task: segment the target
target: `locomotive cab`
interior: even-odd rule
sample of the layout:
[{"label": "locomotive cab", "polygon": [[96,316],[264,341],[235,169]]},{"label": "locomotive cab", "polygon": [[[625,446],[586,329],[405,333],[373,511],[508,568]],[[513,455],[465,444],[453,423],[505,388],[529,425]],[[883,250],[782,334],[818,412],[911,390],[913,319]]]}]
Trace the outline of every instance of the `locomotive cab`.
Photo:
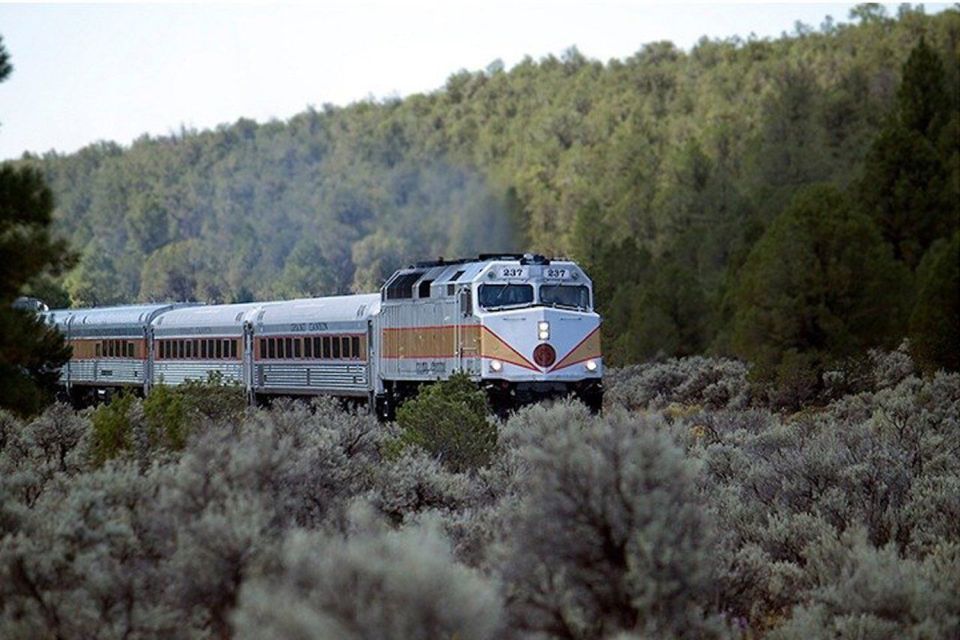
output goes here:
[{"label": "locomotive cab", "polygon": [[481,326],[481,365],[480,380],[495,406],[509,408],[551,397],[575,395],[593,410],[598,411],[602,402],[602,360],[600,346],[600,316],[593,311],[592,282],[575,263],[568,261],[552,261],[539,257],[524,257],[516,262],[493,262],[482,271],[474,287],[476,310]]},{"label": "locomotive cab", "polygon": [[486,390],[494,407],[502,413],[518,406],[546,398],[575,395],[596,412],[601,407],[603,366],[600,348],[600,317],[594,312],[592,282],[578,265],[569,260],[550,260],[538,255],[482,255],[479,259],[423,263],[398,271],[384,284],[379,318],[381,343],[380,374],[385,402],[394,406],[414,394],[420,384],[448,377],[456,371],[463,371]]}]

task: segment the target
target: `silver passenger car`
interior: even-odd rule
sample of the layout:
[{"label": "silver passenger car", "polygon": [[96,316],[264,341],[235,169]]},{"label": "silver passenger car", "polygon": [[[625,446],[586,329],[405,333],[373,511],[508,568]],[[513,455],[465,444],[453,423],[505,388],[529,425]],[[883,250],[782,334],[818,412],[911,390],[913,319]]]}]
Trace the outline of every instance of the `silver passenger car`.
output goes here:
[{"label": "silver passenger car", "polygon": [[373,320],[380,310],[380,295],[367,294],[295,300],[270,304],[257,313],[253,321],[253,391],[258,394],[275,395],[282,394],[305,395],[324,394],[365,397],[371,395],[375,360],[370,351],[373,333]]},{"label": "silver passenger car", "polygon": [[166,303],[83,309],[57,309],[43,313],[45,321],[57,327],[73,350],[72,359],[61,369],[61,380],[68,392],[79,392],[84,387],[106,388],[137,387],[147,391],[150,378],[149,327],[152,320],[164,312],[185,305]]},{"label": "silver passenger car", "polygon": [[247,387],[250,373],[248,329],[254,317],[272,303],[249,303],[190,307],[172,310],[157,317],[151,323],[152,334],[153,384],[179,385],[188,380],[203,381],[216,374],[225,383],[236,383]]}]

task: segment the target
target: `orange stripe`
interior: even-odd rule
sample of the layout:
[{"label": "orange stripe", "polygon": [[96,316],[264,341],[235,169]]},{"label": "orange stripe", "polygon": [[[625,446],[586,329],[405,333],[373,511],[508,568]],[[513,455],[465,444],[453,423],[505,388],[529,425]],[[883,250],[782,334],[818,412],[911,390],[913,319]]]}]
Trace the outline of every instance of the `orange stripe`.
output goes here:
[{"label": "orange stripe", "polygon": [[555,371],[592,359],[601,357],[601,348],[599,331],[600,327],[598,326],[586,336],[558,362],[549,371]]},{"label": "orange stripe", "polygon": [[[506,362],[537,372],[542,372],[542,369],[538,368],[515,349],[511,345],[501,338],[490,329],[484,325],[483,330],[493,338],[490,345],[485,338],[487,336],[482,337],[481,342],[481,357],[494,358]],[[515,357],[506,357],[496,352],[498,346],[505,346]]]},{"label": "orange stripe", "polygon": [[[442,325],[440,326],[408,327],[389,327],[382,330],[382,358],[389,359],[446,358],[455,358],[458,351],[476,353],[480,337],[480,325]],[[460,340],[458,345],[456,330],[460,328]],[[440,356],[435,354],[445,354]]]}]

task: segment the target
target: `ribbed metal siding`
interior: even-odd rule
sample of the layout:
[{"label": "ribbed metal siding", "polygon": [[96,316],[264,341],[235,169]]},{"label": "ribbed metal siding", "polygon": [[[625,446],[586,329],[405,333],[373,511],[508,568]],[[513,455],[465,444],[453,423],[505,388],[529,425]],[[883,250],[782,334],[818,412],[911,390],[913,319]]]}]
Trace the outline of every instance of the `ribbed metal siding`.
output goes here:
[{"label": "ribbed metal siding", "polygon": [[109,386],[123,384],[143,385],[144,379],[144,361],[135,359],[114,359],[112,360],[89,360],[71,361],[69,365],[69,376],[72,384],[91,384],[95,383],[101,386]]},{"label": "ribbed metal siding", "polygon": [[173,386],[183,384],[187,380],[206,381],[210,372],[218,372],[222,374],[224,383],[242,383],[242,364],[238,362],[200,361],[183,362],[179,361],[155,361],[153,369],[153,384],[164,384]]},{"label": "ribbed metal siding", "polygon": [[322,393],[326,392],[335,393],[339,391],[366,392],[370,390],[367,364],[362,362],[339,363],[318,362],[289,364],[261,363],[256,364],[255,386],[261,391],[302,390],[308,392]]}]

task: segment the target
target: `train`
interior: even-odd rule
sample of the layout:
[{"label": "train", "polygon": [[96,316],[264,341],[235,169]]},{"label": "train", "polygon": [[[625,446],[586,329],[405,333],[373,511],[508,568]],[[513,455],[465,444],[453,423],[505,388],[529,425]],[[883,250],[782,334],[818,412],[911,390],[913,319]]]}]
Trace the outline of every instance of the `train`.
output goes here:
[{"label": "train", "polygon": [[603,393],[603,364],[600,339],[601,318],[594,309],[593,284],[584,270],[573,261],[530,254],[484,254],[476,258],[420,262],[394,272],[377,293],[236,304],[163,303],[41,311],[44,322],[60,331],[73,351],[60,373],[61,393],[76,404],[88,403],[125,389],[146,395],[155,385],[178,385],[190,380],[216,379],[243,387],[251,402],[265,403],[278,396],[307,397],[325,394],[364,403],[384,419],[393,419],[396,409],[422,386],[463,372],[488,394],[492,407],[500,413],[550,397],[574,396],[595,412],[601,409]]}]

